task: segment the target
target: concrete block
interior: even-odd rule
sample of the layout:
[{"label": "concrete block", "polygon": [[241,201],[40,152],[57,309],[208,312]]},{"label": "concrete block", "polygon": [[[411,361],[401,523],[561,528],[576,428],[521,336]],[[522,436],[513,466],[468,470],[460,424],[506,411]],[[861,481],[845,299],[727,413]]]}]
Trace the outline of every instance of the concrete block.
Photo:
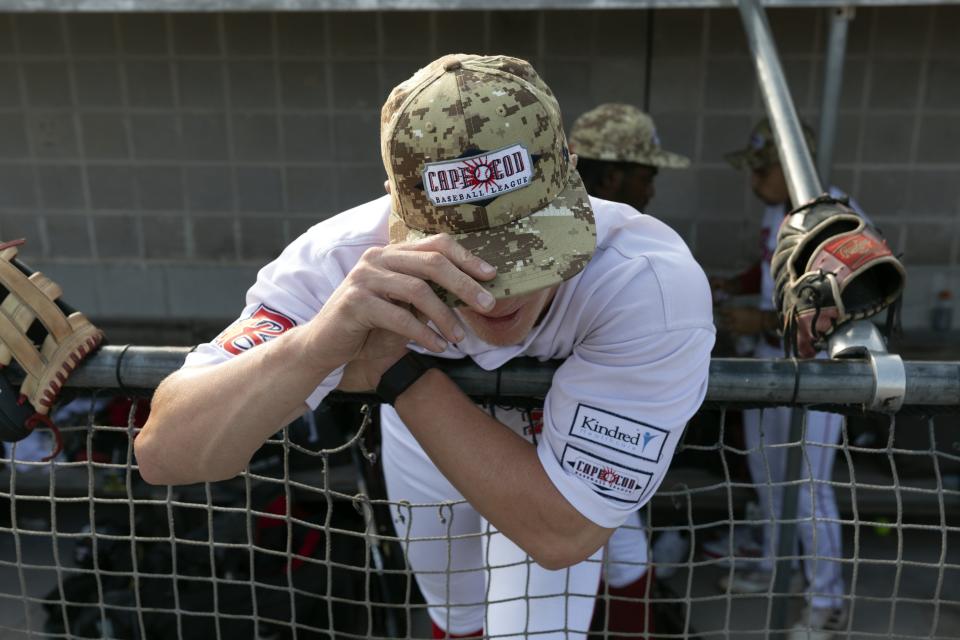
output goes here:
[{"label": "concrete block", "polygon": [[295,12],[276,14],[277,28],[277,44],[279,52],[282,56],[288,55],[303,56],[307,55],[314,56],[322,55],[326,52],[325,23],[327,16],[321,13],[305,13]]},{"label": "concrete block", "polygon": [[913,119],[906,119],[898,115],[893,116],[865,114],[863,118],[864,128],[864,136],[861,161],[873,163],[906,163],[910,161],[910,148],[913,132]]},{"label": "concrete block", "polygon": [[749,54],[749,49],[738,9],[722,9],[714,11],[707,12],[708,25],[708,38],[707,49],[709,53],[728,54],[736,53]]},{"label": "concrete block", "polygon": [[81,170],[79,166],[73,165],[39,165],[35,168],[38,177],[43,204],[46,208],[63,209],[81,209],[86,207]]},{"label": "concrete block", "polygon": [[738,238],[737,244],[748,243],[751,232],[756,236],[757,223],[749,224],[743,221],[740,226],[732,227],[724,222],[707,218],[699,218],[695,233],[696,244],[692,249],[694,256],[708,274],[715,271],[731,271],[743,268],[756,257],[748,254],[746,248],[731,247],[731,239]]},{"label": "concrete block", "polygon": [[232,108],[258,107],[276,108],[277,100],[276,78],[273,61],[265,60],[232,60],[227,62],[228,84]]},{"label": "concrete block", "polygon": [[602,99],[595,101],[590,91],[591,73],[591,63],[586,60],[568,60],[548,59],[542,64],[541,76],[555,94],[560,105],[568,133],[574,121],[579,115],[597,105]]},{"label": "concrete block", "polygon": [[909,183],[909,173],[905,171],[891,170],[862,170],[860,176],[860,184],[857,195],[858,200],[870,217],[911,213],[907,207],[907,199]]},{"label": "concrete block", "polygon": [[933,162],[956,163],[960,158],[957,150],[960,149],[960,115],[929,115],[922,117],[920,128],[920,136],[917,157],[917,162]]},{"label": "concrete block", "polygon": [[797,8],[770,8],[766,12],[778,53],[782,56],[788,56],[792,54],[799,54],[803,55],[820,53],[820,47],[815,40],[818,26],[823,24],[823,13],[817,10],[795,7]]},{"label": "concrete block", "polygon": [[860,137],[860,119],[859,115],[851,114],[839,114],[837,124],[836,137],[834,145],[833,156],[834,164],[843,163],[851,163],[856,162]]},{"label": "concrete block", "polygon": [[114,60],[75,60],[74,65],[74,73],[76,81],[76,103],[82,107],[120,107],[124,104],[120,80],[120,69]]},{"label": "concrete block", "polygon": [[651,12],[631,10],[610,10],[597,12],[594,33],[594,51],[596,56],[606,56],[626,58],[632,58],[640,64],[645,59],[647,46],[646,37],[648,28],[647,21]]},{"label": "concrete block", "polygon": [[[287,229],[286,243],[288,244],[297,238],[318,222],[330,216],[328,215],[302,215],[298,216],[287,216],[284,221]],[[2,230],[2,221],[0,221],[0,230]]]},{"label": "concrete block", "polygon": [[165,61],[143,60],[126,60],[124,67],[124,71],[126,79],[129,105],[133,107],[142,107],[154,109],[173,106],[172,79],[170,64]]},{"label": "concrete block", "polygon": [[114,15],[107,13],[76,13],[74,14],[65,14],[66,27],[69,38],[69,47],[72,54],[79,55],[113,55],[119,51],[119,43],[115,26]]},{"label": "concrete block", "polygon": [[281,125],[284,144],[285,159],[293,161],[325,161],[332,158],[329,124],[329,116],[325,114],[310,115],[286,114],[281,117]]},{"label": "concrete block", "polygon": [[226,261],[234,261],[238,259],[235,229],[236,219],[232,217],[205,217],[192,218],[194,252],[195,258],[199,260]]},{"label": "concrete block", "polygon": [[279,158],[279,150],[280,136],[276,116],[272,114],[235,114],[231,117],[235,159],[239,161],[273,161]]},{"label": "concrete block", "polygon": [[164,267],[166,278],[170,312],[171,317],[188,318],[212,318],[223,319],[226,323],[237,317],[244,305],[245,293],[255,280],[258,266],[219,266],[213,265],[191,266],[168,265]]},{"label": "concrete block", "polygon": [[47,112],[28,112],[27,125],[29,129],[29,135],[32,140],[35,154],[41,158],[73,158],[77,156],[77,141],[74,121],[71,115],[67,113]]},{"label": "concrete block", "polygon": [[307,108],[311,109],[327,107],[326,73],[323,64],[319,62],[285,61],[280,61],[281,97],[283,106],[290,108]]},{"label": "concrete block", "polygon": [[190,160],[213,161],[225,161],[228,157],[227,125],[225,116],[219,112],[209,114],[182,114],[180,122],[182,132],[181,147],[181,157]]},{"label": "concrete block", "polygon": [[334,136],[335,159],[350,162],[380,163],[379,142],[379,118],[377,113],[363,113],[341,114],[336,117]]},{"label": "concrete block", "polygon": [[345,210],[384,195],[383,186],[386,175],[382,165],[371,165],[359,167],[338,167],[339,178],[338,191],[339,205],[338,210]]},{"label": "concrete block", "polygon": [[896,59],[875,59],[870,62],[871,74],[871,85],[868,97],[868,107],[881,109],[890,108],[913,108],[917,103],[921,70],[921,60],[903,57]]},{"label": "concrete block", "polygon": [[91,241],[88,228],[88,221],[86,216],[47,214],[45,218],[49,257],[57,259],[68,258],[88,258],[92,257],[91,246]]},{"label": "concrete block", "polygon": [[142,114],[134,114],[130,116],[130,123],[134,157],[141,160],[171,160],[180,158],[180,138],[176,116],[172,113]]},{"label": "concrete block", "polygon": [[89,158],[100,159],[122,159],[129,157],[129,143],[126,129],[123,118],[115,114],[93,113],[80,113],[80,125],[84,142],[85,155]]},{"label": "concrete block", "polygon": [[141,55],[164,55],[168,53],[168,16],[160,13],[123,13],[118,16],[120,27],[120,40],[123,51],[128,54]]},{"label": "concrete block", "polygon": [[336,171],[327,167],[286,167],[287,211],[294,212],[327,213],[337,211],[338,207],[337,193],[338,189]]},{"label": "concrete block", "polygon": [[0,164],[0,208],[32,208],[37,205],[38,199],[34,182],[34,167],[31,165],[11,164]]},{"label": "concrete block", "polygon": [[543,50],[547,57],[558,57],[563,58],[575,55],[589,54],[593,38],[595,18],[596,13],[587,11],[545,11],[543,15],[545,40],[543,44]]},{"label": "concrete block", "polygon": [[952,59],[934,59],[929,62],[924,106],[929,108],[956,109],[960,108],[960,57]]},{"label": "concrete block", "polygon": [[814,107],[819,110],[820,103],[819,98],[821,81],[811,85],[811,77],[814,73],[813,63],[806,59],[784,58],[781,63],[797,110]]},{"label": "concrete block", "polygon": [[336,108],[354,110],[379,109],[386,96],[382,95],[379,86],[378,66],[376,62],[337,61],[332,64],[333,88],[333,103]]},{"label": "concrete block", "polygon": [[928,7],[910,6],[912,7],[887,7],[877,10],[877,20],[875,36],[875,50],[884,56],[898,56],[904,54],[915,54],[923,49],[930,22],[933,15]]},{"label": "concrete block", "polygon": [[697,208],[702,216],[712,219],[743,219],[747,217],[746,187],[745,185],[746,177],[728,168],[697,169]]},{"label": "concrete block", "polygon": [[700,109],[703,88],[701,81],[702,68],[699,58],[664,58],[659,60],[652,70],[651,82],[650,109],[655,112],[661,113],[675,110],[696,111]]},{"label": "concrete block", "polygon": [[[704,106],[709,108],[732,109],[748,109],[753,105],[757,82],[756,76],[751,59],[745,58],[725,58],[708,60],[707,65],[706,85],[704,91]],[[675,82],[683,82],[683,78],[676,78]]]},{"label": "concrete block", "polygon": [[98,317],[100,309],[97,276],[100,267],[94,265],[45,261],[30,263],[34,269],[43,273],[59,284],[64,292],[64,298],[70,305],[79,310],[89,317]]},{"label": "concrete block", "polygon": [[486,24],[486,16],[491,14],[475,11],[442,11],[435,13],[437,50],[438,54],[460,52],[466,52],[483,53],[487,51],[486,38],[488,31]]},{"label": "concrete block", "polygon": [[66,53],[65,41],[60,14],[54,13],[22,13],[14,16],[14,27],[19,37],[20,52],[25,55],[54,55]]},{"label": "concrete block", "polygon": [[284,221],[281,217],[271,216],[269,217],[243,217],[238,219],[241,233],[241,259],[246,261],[267,262],[277,257],[285,246]]},{"label": "concrete block", "polygon": [[59,62],[45,61],[43,62],[26,62],[22,65],[25,81],[28,101],[31,107],[64,107],[71,106],[73,102],[68,75],[68,68],[66,62]]},{"label": "concrete block", "polygon": [[131,211],[136,209],[138,205],[135,182],[132,167],[125,165],[97,165],[87,167],[87,181],[90,194],[90,206],[95,210],[112,210]]},{"label": "concrete block", "polygon": [[274,42],[273,33],[273,16],[268,13],[243,13],[226,13],[222,15],[226,40],[227,54],[231,56],[264,55],[272,55]]},{"label": "concrete block", "polygon": [[13,14],[9,14],[0,15],[0,54],[11,54],[15,52],[14,41]]},{"label": "concrete block", "polygon": [[697,197],[697,175],[695,171],[687,170],[672,170],[664,169],[658,174],[655,184],[656,194],[654,198],[648,205],[645,212],[670,222],[679,217],[695,217],[700,214]]},{"label": "concrete block", "polygon": [[219,109],[224,106],[225,99],[223,65],[218,61],[189,60],[177,62],[177,77],[179,92],[179,103],[182,107],[193,108],[214,108]]},{"label": "concrete block", "polygon": [[184,171],[187,206],[190,211],[231,211],[234,207],[234,193],[231,169],[226,166],[185,166]]},{"label": "concrete block", "polygon": [[184,206],[184,197],[181,176],[182,169],[177,166],[157,166],[143,165],[134,167],[134,172],[139,199],[139,206],[141,210],[152,210],[181,211]]},{"label": "concrete block", "polygon": [[489,13],[490,29],[489,35],[491,51],[530,60],[536,66],[534,59],[537,55],[539,42],[538,17],[540,13],[533,11],[504,11]]},{"label": "concrete block", "polygon": [[17,107],[21,106],[22,95],[21,94],[17,68],[13,63],[0,61],[0,86],[4,86],[4,91],[0,92],[0,107]]},{"label": "concrete block", "polygon": [[[855,18],[849,22],[848,28],[847,47],[847,53],[855,55],[865,54],[869,52],[870,46],[871,34],[874,16],[876,9],[868,7],[857,7]],[[825,26],[822,33],[827,34],[827,29]],[[826,38],[825,34],[822,39]]]},{"label": "concrete block", "polygon": [[128,215],[99,215],[93,217],[94,232],[98,259],[105,260],[126,259],[131,258],[138,259],[142,258],[140,247],[141,243],[141,231],[138,217]]},{"label": "concrete block", "polygon": [[675,9],[656,13],[654,25],[654,54],[657,58],[666,57],[680,57],[684,56],[697,57],[701,55],[703,48],[704,11],[698,10],[691,10]]},{"label": "concrete block", "polygon": [[909,213],[917,215],[934,215],[946,217],[957,216],[960,212],[960,183],[957,179],[957,171],[940,171],[916,169],[910,173],[909,182]]},{"label": "concrete block", "polygon": [[163,270],[140,263],[98,264],[96,270],[97,295],[100,302],[98,316],[105,318],[134,318],[153,319],[169,317],[169,312],[165,292],[165,275]]},{"label": "concrete block", "polygon": [[652,116],[654,120],[657,133],[663,147],[667,150],[685,155],[696,164],[696,151],[699,125],[697,116],[693,114],[679,111],[671,111],[667,112],[654,112]]},{"label": "concrete block", "polygon": [[0,215],[0,238],[7,240],[25,238],[26,244],[20,246],[17,254],[25,259],[39,257],[42,253],[43,246],[38,225],[39,216],[32,214],[4,213]]},{"label": "concrete block", "polygon": [[395,56],[413,57],[428,61],[431,57],[431,43],[430,14],[425,12],[413,12],[392,11],[381,13],[383,40],[383,53],[388,58]]},{"label": "concrete block", "polygon": [[327,15],[329,22],[329,31],[331,38],[331,52],[335,57],[346,56],[376,56],[378,52],[378,29],[377,24],[378,14],[373,12],[335,12]]},{"label": "concrete block", "polygon": [[27,131],[26,120],[22,113],[0,113],[0,157],[7,158],[25,158],[30,155],[26,132]]},{"label": "concrete block", "polygon": [[945,265],[950,264],[953,241],[956,234],[956,221],[951,219],[943,222],[931,223],[912,222],[907,225],[907,237],[903,260],[904,264],[908,269],[912,265]]},{"label": "concrete block", "polygon": [[237,196],[237,206],[240,211],[249,212],[280,212],[283,206],[281,169],[273,167],[260,167],[242,166],[236,168]]},{"label": "concrete block", "polygon": [[931,48],[935,55],[951,54],[955,55],[960,54],[960,41],[957,37],[957,33],[960,33],[960,6],[939,6],[932,10],[936,12],[934,19],[934,31]]},{"label": "concrete block", "polygon": [[386,100],[393,88],[413,75],[417,69],[429,63],[431,57],[425,56],[417,60],[403,59],[381,59],[379,63],[380,75],[380,89],[376,100],[381,104],[375,105],[378,109]]},{"label": "concrete block", "polygon": [[219,55],[223,49],[220,36],[219,22],[221,15],[214,13],[183,13],[172,15],[172,23],[174,50],[175,54],[182,55]]},{"label": "concrete block", "polygon": [[645,70],[643,65],[631,58],[606,58],[595,60],[591,63],[590,88],[591,95],[596,98],[598,102],[620,102],[637,105],[643,103],[645,82]]},{"label": "concrete block", "polygon": [[[864,59],[852,58],[847,58],[844,63],[843,81],[839,105],[841,109],[859,109],[863,101],[864,91],[864,80],[866,72],[867,63]],[[817,79],[818,85],[822,85],[823,78],[821,73]],[[822,97],[820,91],[823,86],[819,86],[817,96],[818,101]]]},{"label": "concrete block", "polygon": [[[725,163],[725,154],[745,148],[748,142],[751,129],[757,119],[750,115],[712,115],[703,117],[703,131],[701,152],[699,163]],[[731,166],[728,178],[742,181],[742,174],[735,172]]]},{"label": "concrete block", "polygon": [[162,215],[160,216],[143,216],[141,220],[145,254],[146,259],[169,259],[186,257],[186,234],[185,230],[186,218],[179,215]]}]

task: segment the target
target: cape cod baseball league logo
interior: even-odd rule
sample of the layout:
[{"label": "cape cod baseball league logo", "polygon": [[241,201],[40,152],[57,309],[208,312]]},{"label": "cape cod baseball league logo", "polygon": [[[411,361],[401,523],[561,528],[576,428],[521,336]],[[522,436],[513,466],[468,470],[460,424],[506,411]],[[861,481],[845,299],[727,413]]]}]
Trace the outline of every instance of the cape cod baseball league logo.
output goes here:
[{"label": "cape cod baseball league logo", "polygon": [[500,149],[454,160],[429,163],[424,166],[422,175],[424,190],[434,205],[440,206],[461,204],[488,199],[528,186],[533,174],[530,153],[519,143]]},{"label": "cape cod baseball league logo", "polygon": [[261,304],[249,318],[239,320],[226,329],[215,339],[214,343],[227,352],[233,355],[238,355],[254,347],[279,336],[296,325],[294,321],[282,314]]},{"label": "cape cod baseball league logo", "polygon": [[618,501],[637,504],[645,492],[652,477],[650,473],[629,468],[568,445],[564,450],[560,463],[567,472],[588,482],[595,492]]},{"label": "cape cod baseball league logo", "polygon": [[659,462],[668,435],[667,431],[616,414],[583,404],[579,404],[569,433],[573,436],[634,457],[652,462]]}]

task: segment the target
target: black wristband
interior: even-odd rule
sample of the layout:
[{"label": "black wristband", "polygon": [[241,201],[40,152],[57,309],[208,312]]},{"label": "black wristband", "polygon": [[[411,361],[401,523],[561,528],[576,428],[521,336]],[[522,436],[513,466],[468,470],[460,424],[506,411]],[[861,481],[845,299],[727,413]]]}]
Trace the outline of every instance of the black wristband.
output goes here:
[{"label": "black wristband", "polygon": [[398,397],[433,366],[429,361],[412,352],[408,352],[382,375],[376,391],[384,403],[393,405]]}]

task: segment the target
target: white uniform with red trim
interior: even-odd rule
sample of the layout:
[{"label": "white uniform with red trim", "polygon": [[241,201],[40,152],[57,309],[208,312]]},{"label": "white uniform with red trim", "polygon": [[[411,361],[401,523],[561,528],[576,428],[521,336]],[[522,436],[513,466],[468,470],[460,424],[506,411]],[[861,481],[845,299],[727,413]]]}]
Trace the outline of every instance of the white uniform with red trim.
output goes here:
[{"label": "white uniform with red trim", "polygon": [[[803,477],[812,480],[812,485],[803,484],[798,493],[798,536],[803,552],[808,598],[815,607],[841,607],[845,587],[841,564],[835,560],[842,558],[842,536],[835,494],[830,484],[837,445],[842,431],[843,417],[837,414],[807,411],[804,444]],[[745,442],[748,448],[748,464],[765,518],[764,534],[765,552],[761,566],[772,571],[777,546],[773,521],[779,520],[782,503],[786,450],[776,446],[789,442],[790,412],[788,406],[769,409],[744,411]],[[771,260],[776,247],[778,231],[786,215],[786,206],[781,204],[766,207],[761,227],[762,247],[760,309],[773,311],[774,282],[771,273]],[[771,345],[761,338],[754,352],[756,358],[778,358],[784,355],[782,345]],[[841,190],[831,187],[830,194],[837,198],[848,197]],[[867,217],[851,197],[850,206],[862,216]]]},{"label": "white uniform with red trim", "polygon": [[[600,526],[616,528],[634,516],[661,482],[685,424],[703,401],[714,334],[710,293],[706,278],[680,238],[668,226],[625,205],[592,199],[597,222],[598,249],[586,268],[560,286],[548,311],[520,345],[491,347],[471,334],[442,355],[451,358],[471,357],[478,366],[491,371],[519,356],[562,360],[544,404],[541,430],[535,439],[538,456],[549,479],[579,512]],[[598,556],[562,571],[549,571],[533,563],[522,550],[488,524],[438,471],[392,408],[382,407],[383,465],[396,526],[435,624],[453,634],[464,634],[483,628],[487,634],[511,637],[536,632],[541,638],[582,637],[589,625],[600,571]],[[222,362],[313,317],[368,247],[386,245],[389,198],[383,197],[315,225],[261,271],[250,291],[240,320],[187,358],[186,367]],[[522,435],[528,422],[520,412],[492,409],[496,417]],[[337,369],[306,400],[313,408],[338,384],[342,371]]]}]

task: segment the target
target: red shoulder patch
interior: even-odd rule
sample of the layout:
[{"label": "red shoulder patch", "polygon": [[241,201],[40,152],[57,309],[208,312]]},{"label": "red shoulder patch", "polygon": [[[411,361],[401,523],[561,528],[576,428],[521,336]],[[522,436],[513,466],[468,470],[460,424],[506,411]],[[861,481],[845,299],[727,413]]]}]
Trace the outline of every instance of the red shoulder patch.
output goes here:
[{"label": "red shoulder patch", "polygon": [[236,321],[226,329],[213,342],[227,352],[233,355],[238,355],[252,348],[279,336],[296,325],[294,321],[281,313],[261,304],[250,317]]}]

